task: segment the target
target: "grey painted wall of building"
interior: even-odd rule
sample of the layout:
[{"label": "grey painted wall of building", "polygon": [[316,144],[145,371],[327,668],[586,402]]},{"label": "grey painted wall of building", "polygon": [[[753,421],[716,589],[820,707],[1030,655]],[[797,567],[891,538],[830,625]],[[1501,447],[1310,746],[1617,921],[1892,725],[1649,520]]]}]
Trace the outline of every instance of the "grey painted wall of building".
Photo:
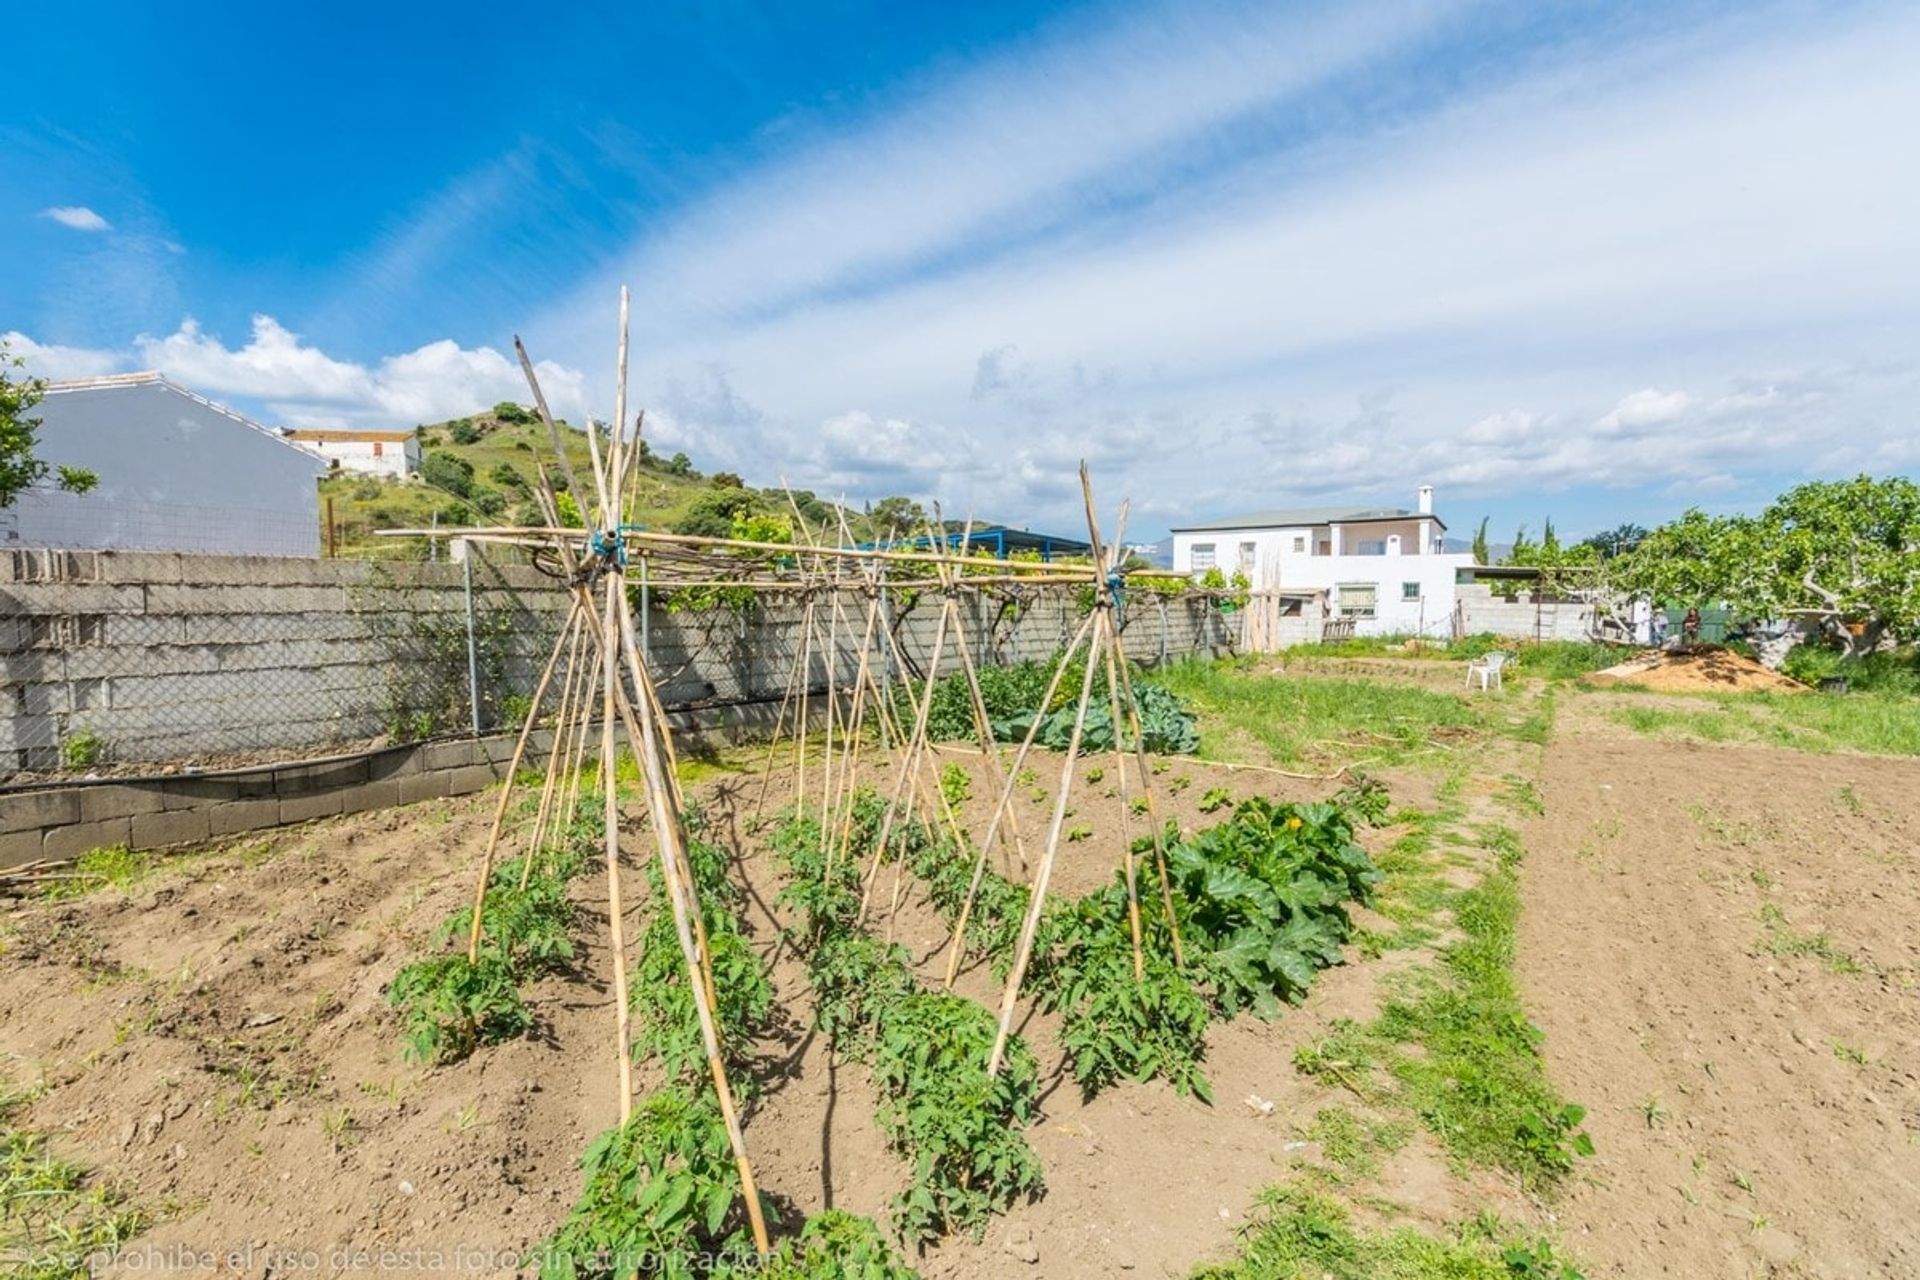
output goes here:
[{"label": "grey painted wall of building", "polygon": [[40,456],[50,463],[84,468],[98,475],[99,487],[81,496],[36,486],[0,515],[0,547],[131,548],[267,556],[318,556],[320,549],[317,482],[329,463],[292,445],[276,434],[155,377],[50,389],[37,409]]}]

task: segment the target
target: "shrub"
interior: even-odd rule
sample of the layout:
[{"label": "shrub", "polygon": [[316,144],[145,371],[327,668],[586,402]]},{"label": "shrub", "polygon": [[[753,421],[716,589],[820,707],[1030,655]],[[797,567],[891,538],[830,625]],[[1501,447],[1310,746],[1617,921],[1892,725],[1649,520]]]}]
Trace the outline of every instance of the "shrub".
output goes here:
[{"label": "shrub", "polygon": [[453,444],[470,445],[478,441],[480,432],[471,419],[464,418],[452,422],[449,427],[449,436]]},{"label": "shrub", "polygon": [[426,483],[462,498],[468,497],[472,489],[474,472],[472,465],[463,458],[441,451],[428,452],[422,462],[419,474]]}]

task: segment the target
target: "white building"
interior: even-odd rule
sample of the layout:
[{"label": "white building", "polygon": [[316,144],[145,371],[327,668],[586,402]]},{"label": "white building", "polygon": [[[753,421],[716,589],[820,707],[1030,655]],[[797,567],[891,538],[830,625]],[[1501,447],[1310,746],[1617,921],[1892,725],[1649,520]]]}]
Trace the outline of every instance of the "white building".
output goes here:
[{"label": "white building", "polygon": [[1173,528],[1173,568],[1196,576],[1216,567],[1225,575],[1244,574],[1255,590],[1324,591],[1333,616],[1354,618],[1356,634],[1448,634],[1456,599],[1456,573],[1475,564],[1471,554],[1444,552],[1445,523],[1434,513],[1432,487],[1421,487],[1416,510],[1343,506],[1265,511]]},{"label": "white building", "polygon": [[418,472],[421,459],[420,443],[414,431],[349,430],[343,429],[283,429],[283,436],[330,460],[340,469],[404,480]]}]

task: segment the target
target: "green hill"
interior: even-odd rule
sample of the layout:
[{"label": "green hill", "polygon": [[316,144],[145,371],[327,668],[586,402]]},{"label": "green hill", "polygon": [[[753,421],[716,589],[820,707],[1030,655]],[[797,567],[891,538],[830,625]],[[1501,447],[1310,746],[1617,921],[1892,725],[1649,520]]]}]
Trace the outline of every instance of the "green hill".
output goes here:
[{"label": "green hill", "polygon": [[[404,482],[346,471],[321,480],[321,521],[332,523],[334,554],[342,557],[413,558],[426,554],[420,540],[375,537],[377,530],[428,527],[437,515],[440,526],[545,524],[532,495],[543,462],[557,490],[566,483],[553,464],[551,445],[544,426],[523,407],[505,402],[482,414],[417,427],[422,451],[422,474]],[[641,457],[631,521],[652,529],[723,536],[733,532],[735,515],[789,516],[787,496],[781,489],[757,490],[730,473],[701,474],[683,453],[663,458],[649,450]],[[561,438],[582,485],[592,484],[588,446],[584,432],[562,423]],[[809,522],[824,530],[833,522],[831,507],[808,492],[796,491],[795,498]],[[849,521],[858,538],[875,536],[874,522],[863,514],[849,513]],[[898,498],[881,503],[882,514],[917,507]]]}]

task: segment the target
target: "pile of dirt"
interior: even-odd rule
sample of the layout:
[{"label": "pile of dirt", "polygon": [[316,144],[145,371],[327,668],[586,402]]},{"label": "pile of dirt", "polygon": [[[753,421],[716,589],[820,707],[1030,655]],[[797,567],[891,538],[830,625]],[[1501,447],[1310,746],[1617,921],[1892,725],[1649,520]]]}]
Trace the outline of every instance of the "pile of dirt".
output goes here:
[{"label": "pile of dirt", "polygon": [[1808,687],[1728,649],[1713,646],[1671,650],[1646,650],[1627,661],[1594,673],[1590,678],[1597,681],[1628,683],[1662,692],[1805,692]]}]

